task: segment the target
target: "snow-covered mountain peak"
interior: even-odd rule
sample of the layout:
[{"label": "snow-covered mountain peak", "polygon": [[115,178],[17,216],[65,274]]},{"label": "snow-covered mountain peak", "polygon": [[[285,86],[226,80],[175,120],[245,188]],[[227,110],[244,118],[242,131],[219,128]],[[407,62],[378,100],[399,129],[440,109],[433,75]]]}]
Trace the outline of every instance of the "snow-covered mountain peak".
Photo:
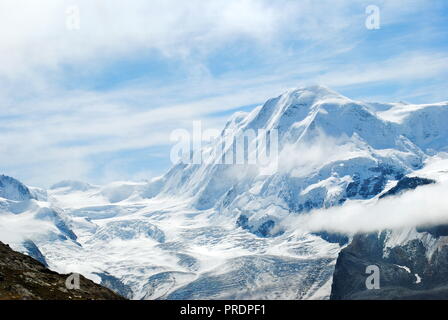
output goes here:
[{"label": "snow-covered mountain peak", "polygon": [[[0,199],[0,241],[11,230],[20,230],[24,236],[8,239],[25,252],[37,252],[26,240],[31,239],[48,261],[49,266],[63,273],[78,272],[105,283],[127,296],[138,299],[179,298],[191,299],[248,297],[253,298],[309,298],[322,289],[323,297],[329,294],[334,266],[340,245],[350,240],[344,236],[340,237],[286,225],[285,221],[314,210],[358,202],[373,203],[392,189],[414,183],[405,180],[415,175],[432,178],[446,172],[446,161],[432,165],[427,160],[448,146],[448,104],[417,105],[394,103],[374,103],[351,100],[321,85],[290,90],[249,112],[238,112],[231,117],[221,135],[204,147],[203,154],[219,154],[225,139],[233,138],[225,152],[236,149],[235,141],[248,130],[278,131],[278,168],[269,174],[261,174],[258,165],[209,162],[178,162],[163,176],[142,183],[118,182],[103,186],[97,186],[75,181],[64,181],[53,186],[47,195],[44,190],[30,189],[36,199],[22,202]],[[290,271],[277,273],[285,268]]]},{"label": "snow-covered mountain peak", "polygon": [[308,98],[312,98],[315,100],[319,100],[331,98],[341,98],[348,99],[348,98],[335,91],[330,88],[323,85],[317,85],[313,85],[309,86],[294,88],[294,89],[287,90],[285,94],[290,95],[294,97],[303,99]]},{"label": "snow-covered mountain peak", "polygon": [[[309,116],[316,112],[320,105],[324,103],[328,103],[332,102],[338,104],[343,104],[349,102],[349,99],[325,87],[316,85],[316,86],[298,88],[289,90],[277,97],[269,100],[261,107],[255,110],[248,116],[247,123],[247,128],[256,129],[274,129],[285,130],[292,124],[305,120]],[[240,123],[245,123],[240,114],[239,119]]]},{"label": "snow-covered mountain peak", "polygon": [[[373,103],[351,100],[321,85],[289,90],[248,113],[239,112],[233,116],[227,124],[222,136],[211,146],[206,146],[211,154],[217,154],[225,141],[234,141],[225,151],[236,150],[236,141],[249,130],[257,131],[261,128],[267,132],[276,130],[278,134],[278,169],[268,176],[261,175],[255,167],[217,164],[182,164],[175,166],[161,179],[149,184],[147,196],[152,197],[180,196],[186,199],[190,198],[193,207],[201,210],[215,208],[221,214],[227,214],[238,219],[240,225],[258,234],[268,235],[277,221],[292,213],[299,213],[319,208],[342,204],[348,200],[373,198],[383,190],[390,181],[395,181],[423,166],[425,159],[447,147],[448,127],[442,124],[448,122],[448,114],[442,105],[420,106],[397,104]],[[399,108],[406,111],[406,119],[400,123],[392,121],[381,114]]]},{"label": "snow-covered mountain peak", "polygon": [[11,177],[3,175],[0,175],[0,198],[16,201],[21,201],[28,200],[33,198],[29,189],[23,184],[19,181]]}]

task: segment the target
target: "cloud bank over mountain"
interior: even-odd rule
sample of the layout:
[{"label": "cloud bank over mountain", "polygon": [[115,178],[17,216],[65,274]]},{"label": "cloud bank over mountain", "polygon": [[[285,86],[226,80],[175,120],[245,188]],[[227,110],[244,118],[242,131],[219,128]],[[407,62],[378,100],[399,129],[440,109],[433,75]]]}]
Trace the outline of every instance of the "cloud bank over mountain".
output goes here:
[{"label": "cloud bank over mountain", "polygon": [[358,233],[370,233],[390,229],[390,230],[399,229],[421,227],[430,227],[441,225],[448,224],[448,200],[446,196],[448,189],[448,183],[446,182],[437,185],[425,186],[406,193],[398,197],[386,198],[374,203],[368,204],[361,202],[348,203],[343,206],[313,211],[308,214],[298,217],[291,218],[284,221],[284,226],[288,226],[288,229],[310,230],[316,232],[323,231],[339,233],[352,235]]}]

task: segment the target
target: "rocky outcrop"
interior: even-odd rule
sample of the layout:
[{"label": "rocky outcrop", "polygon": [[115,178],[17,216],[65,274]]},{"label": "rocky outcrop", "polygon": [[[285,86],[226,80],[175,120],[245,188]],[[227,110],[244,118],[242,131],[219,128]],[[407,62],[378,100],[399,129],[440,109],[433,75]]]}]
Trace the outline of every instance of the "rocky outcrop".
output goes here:
[{"label": "rocky outcrop", "polygon": [[[355,235],[351,243],[341,251],[338,257],[333,278],[332,289],[330,298],[334,300],[377,299],[383,300],[398,299],[448,299],[448,225],[440,225],[398,230],[387,230],[376,233]],[[380,199],[399,195],[422,186],[437,183],[433,180],[419,177],[402,177],[395,186],[383,194]],[[379,288],[367,289],[366,281],[370,274],[367,270],[369,266],[376,266],[379,273]]]},{"label": "rocky outcrop", "polygon": [[391,196],[396,196],[401,194],[405,192],[406,191],[415,189],[419,186],[422,186],[436,183],[436,181],[429,179],[417,177],[405,177],[398,181],[398,182],[396,186],[392,188],[382,195],[381,194],[380,199],[382,199]]},{"label": "rocky outcrop", "polygon": [[[388,247],[388,240],[391,236],[395,236],[391,230],[379,233],[355,236],[351,244],[341,251],[336,264],[333,280],[331,299],[336,300],[376,299],[384,300],[397,299],[448,299],[448,238],[444,236],[434,237],[427,232],[416,233],[413,239],[395,246]],[[379,267],[380,283],[380,289],[367,289],[366,279],[370,275],[366,273],[367,267],[373,265]]]},{"label": "rocky outcrop", "polygon": [[79,289],[67,289],[66,285],[66,281],[69,275],[62,275],[48,269],[41,263],[26,255],[14,251],[7,245],[0,242],[0,300],[120,300],[125,299],[110,290],[94,283],[80,275]]}]

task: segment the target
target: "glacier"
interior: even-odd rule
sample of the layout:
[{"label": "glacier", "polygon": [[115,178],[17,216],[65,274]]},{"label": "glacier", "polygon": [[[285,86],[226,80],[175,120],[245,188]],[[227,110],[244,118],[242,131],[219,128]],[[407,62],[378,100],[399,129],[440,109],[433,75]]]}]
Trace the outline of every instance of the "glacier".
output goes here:
[{"label": "glacier", "polygon": [[[197,164],[180,162],[174,165],[167,173],[148,182],[118,182],[103,186],[76,181],[63,181],[46,190],[28,187],[13,178],[0,175],[0,240],[44,262],[52,269],[61,273],[77,272],[132,299],[329,299],[336,261],[341,250],[353,235],[340,235],[289,227],[281,222],[291,217],[353,202],[372,203],[393,188],[406,177],[417,176],[438,181],[448,166],[446,153],[448,149],[448,103],[417,105],[401,103],[375,103],[352,100],[322,85],[289,90],[249,112],[238,112],[228,120],[222,134],[203,148],[203,155],[217,154],[224,141],[234,141],[224,152],[231,152],[235,147],[234,143],[248,130],[277,130],[279,141],[279,161],[277,170],[268,176],[256,165]],[[409,231],[397,231],[389,234],[389,246],[406,243],[415,238],[417,233]]]}]

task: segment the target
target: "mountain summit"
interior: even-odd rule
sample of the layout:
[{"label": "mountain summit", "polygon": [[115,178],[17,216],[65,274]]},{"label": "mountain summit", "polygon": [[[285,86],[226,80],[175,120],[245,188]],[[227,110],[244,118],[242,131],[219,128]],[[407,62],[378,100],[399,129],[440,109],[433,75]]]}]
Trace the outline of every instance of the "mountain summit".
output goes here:
[{"label": "mountain summit", "polygon": [[32,198],[30,190],[23,184],[17,180],[11,177],[3,175],[0,175],[0,198],[3,198],[11,200],[28,200]]},{"label": "mountain summit", "polygon": [[[178,163],[167,174],[148,185],[147,195],[151,197],[162,197],[173,195],[191,199],[192,206],[201,210],[215,208],[219,214],[226,213],[239,221],[244,221],[243,226],[256,233],[268,235],[279,220],[292,213],[306,212],[313,209],[343,204],[347,200],[373,198],[381,192],[389,181],[396,180],[423,166],[425,159],[446,149],[448,144],[448,127],[443,124],[448,118],[448,103],[425,105],[381,104],[354,101],[322,86],[312,86],[288,91],[248,113],[238,113],[230,119],[220,137],[211,144],[212,153],[218,153],[224,141],[237,141],[248,130],[278,130],[279,160],[278,169],[273,175],[264,176],[253,166],[238,166],[237,174],[233,165]],[[236,149],[235,142],[228,150]]]},{"label": "mountain summit", "polygon": [[[132,299],[328,299],[335,279],[332,298],[363,297],[363,277],[357,278],[352,287],[346,285],[353,271],[345,262],[357,255],[356,273],[370,260],[387,267],[390,287],[397,283],[411,290],[417,285],[430,290],[439,289],[428,282],[436,281],[447,255],[434,255],[447,241],[445,229],[413,228],[397,231],[385,231],[363,239],[350,234],[335,234],[326,230],[309,230],[292,222],[317,209],[343,208],[354,203],[367,207],[382,201],[391,201],[414,188],[424,188],[439,184],[448,166],[445,153],[448,147],[448,103],[416,105],[399,103],[373,103],[352,100],[322,86],[313,86],[288,91],[249,112],[239,112],[230,118],[219,136],[204,146],[201,152],[216,161],[238,149],[238,142],[248,137],[247,132],[276,132],[268,143],[277,142],[275,169],[266,174],[257,163],[225,164],[215,161],[198,163],[187,159],[175,164],[166,174],[147,183],[116,182],[106,186],[93,186],[81,182],[65,181],[48,190],[35,191],[11,178],[0,177],[0,240],[11,244],[14,249],[31,255],[59,273],[77,272]],[[262,139],[255,135],[257,153],[269,144],[258,144]],[[411,265],[409,260],[419,260],[418,266]],[[393,282],[399,275],[403,281]]]}]

